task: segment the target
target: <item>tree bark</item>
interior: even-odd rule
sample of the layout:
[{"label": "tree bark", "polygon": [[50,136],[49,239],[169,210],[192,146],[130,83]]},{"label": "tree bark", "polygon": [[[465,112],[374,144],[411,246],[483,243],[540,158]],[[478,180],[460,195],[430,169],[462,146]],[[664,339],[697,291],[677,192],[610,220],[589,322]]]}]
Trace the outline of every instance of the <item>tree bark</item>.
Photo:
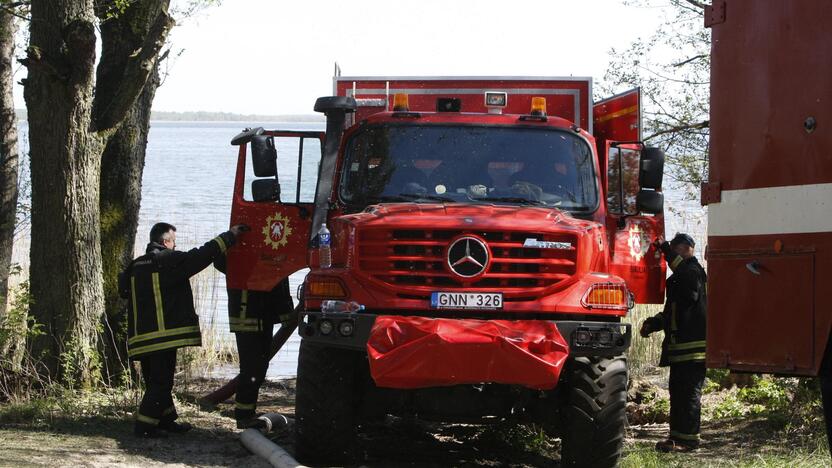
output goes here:
[{"label": "tree bark", "polygon": [[8,296],[8,282],[11,271],[11,263],[18,199],[18,171],[19,167],[17,123],[13,97],[13,63],[16,27],[16,16],[5,10],[0,10],[0,324],[5,319]]},{"label": "tree bark", "polygon": [[[152,102],[160,82],[157,62],[145,84],[142,93],[133,105],[118,130],[109,141],[104,151],[102,161],[100,210],[101,214],[101,244],[103,264],[106,319],[104,326],[105,335],[104,350],[107,366],[105,375],[109,378],[117,377],[126,366],[126,303],[118,296],[117,277],[133,258],[141,197],[141,183],[144,166]],[[113,83],[112,77],[123,76],[129,58],[141,46],[150,29],[167,8],[170,0],[161,0],[131,7],[115,20],[104,21],[101,28],[102,44],[102,56],[98,69],[98,82]],[[115,91],[111,88],[99,88],[99,96],[112,95]]]},{"label": "tree bark", "polygon": [[[128,57],[121,73],[100,73],[94,96],[96,2],[92,0],[31,0],[30,47],[23,62],[30,71],[23,88],[29,114],[32,197],[30,276],[32,299],[31,313],[47,332],[33,342],[33,348],[51,374],[69,382],[91,383],[98,375],[99,324],[104,311],[100,218],[100,185],[102,153],[109,138],[114,134],[141,92],[154,67],[172,21],[166,12],[156,17],[141,46]],[[128,10],[150,2],[131,2]]]},{"label": "tree bark", "polygon": [[29,125],[32,202],[31,225],[30,282],[33,301],[31,312],[36,321],[44,325],[46,333],[33,341],[33,350],[54,377],[91,382],[96,366],[97,324],[103,310],[98,210],[100,161],[105,139],[92,130],[93,78],[96,39],[92,0],[33,0],[31,8],[30,43],[25,61],[29,72],[23,88],[27,105]]}]

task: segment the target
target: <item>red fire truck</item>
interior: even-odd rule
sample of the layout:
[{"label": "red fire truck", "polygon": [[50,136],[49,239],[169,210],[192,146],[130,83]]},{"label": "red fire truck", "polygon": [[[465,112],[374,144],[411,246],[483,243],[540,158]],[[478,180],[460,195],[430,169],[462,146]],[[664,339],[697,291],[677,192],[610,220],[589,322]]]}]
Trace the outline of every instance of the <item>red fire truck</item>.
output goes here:
[{"label": "red fire truck", "polygon": [[[327,115],[326,133],[253,129],[234,138],[239,150],[231,223],[252,226],[229,254],[229,287],[268,291],[294,271],[311,268],[303,284],[296,408],[296,453],[305,462],[342,462],[351,456],[361,422],[393,414],[443,420],[492,421],[509,418],[537,422],[562,440],[562,463],[567,466],[615,466],[621,450],[625,418],[627,371],[625,355],[632,333],[624,318],[634,303],[662,303],[666,268],[652,241],[664,235],[662,180],[664,153],[640,144],[640,97],[638,89],[593,104],[591,78],[334,77],[334,96],[318,99],[314,109]],[[331,266],[320,265],[317,234],[324,223],[331,232]],[[355,312],[322,312],[322,301],[357,301],[365,308]],[[292,178],[283,173],[289,159]]]},{"label": "red fire truck", "polygon": [[[825,305],[823,291],[831,278],[828,266],[832,264],[832,134],[828,126],[832,121],[832,98],[829,24],[832,20],[832,3],[825,1],[792,2],[739,0],[715,1],[706,13],[706,26],[711,28],[713,41],[711,69],[711,131],[708,181],[702,188],[702,204],[708,206],[708,240],[709,292],[707,365],[740,371],[809,376],[829,374],[832,309]],[[826,398],[828,412],[832,402]]]}]

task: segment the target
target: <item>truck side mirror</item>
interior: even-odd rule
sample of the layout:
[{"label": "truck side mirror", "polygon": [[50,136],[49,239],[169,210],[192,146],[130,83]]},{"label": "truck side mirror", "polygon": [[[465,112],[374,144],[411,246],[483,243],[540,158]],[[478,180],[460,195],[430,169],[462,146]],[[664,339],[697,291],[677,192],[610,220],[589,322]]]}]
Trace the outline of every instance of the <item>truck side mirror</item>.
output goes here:
[{"label": "truck side mirror", "polygon": [[663,206],[664,198],[662,192],[641,189],[636,196],[636,210],[642,213],[654,214],[660,214],[664,211]]},{"label": "truck side mirror", "polygon": [[258,127],[254,128],[247,128],[237,135],[231,140],[231,145],[237,146],[245,144],[251,141],[252,137],[262,134],[264,131],[263,127]]},{"label": "truck side mirror", "polygon": [[252,182],[252,198],[254,202],[279,201],[280,195],[280,187],[279,182],[275,179],[257,179]]},{"label": "truck side mirror", "polygon": [[257,135],[251,138],[251,145],[253,168],[254,175],[257,177],[277,177],[277,155],[273,136]]},{"label": "truck side mirror", "polygon": [[654,147],[644,147],[641,151],[639,171],[639,187],[654,190],[661,190],[662,184],[665,155],[661,149]]}]

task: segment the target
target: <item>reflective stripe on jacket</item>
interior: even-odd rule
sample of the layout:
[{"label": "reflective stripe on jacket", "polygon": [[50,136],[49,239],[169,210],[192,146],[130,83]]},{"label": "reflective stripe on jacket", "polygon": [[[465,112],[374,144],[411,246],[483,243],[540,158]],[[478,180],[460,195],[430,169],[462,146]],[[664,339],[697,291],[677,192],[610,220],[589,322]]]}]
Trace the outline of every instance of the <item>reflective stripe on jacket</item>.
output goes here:
[{"label": "reflective stripe on jacket", "polygon": [[674,273],[668,278],[666,291],[667,299],[663,312],[649,319],[653,329],[663,329],[665,334],[662,347],[660,367],[685,362],[705,361],[706,343],[707,277],[706,273],[695,257],[685,260],[673,253],[666,253],[668,263]]},{"label": "reflective stripe on jacket", "polygon": [[[294,305],[290,291],[289,281],[287,277],[269,292],[265,292],[250,290],[228,289],[228,306],[229,328],[231,332],[259,332],[274,324],[289,320],[294,312]],[[222,273],[226,273],[226,256],[220,256],[214,262],[214,267]]]},{"label": "reflective stripe on jacket", "polygon": [[258,332],[271,325],[289,320],[294,311],[294,306],[290,291],[288,277],[282,281],[270,292],[264,292],[248,290],[228,289],[229,305],[229,324],[231,332]]},{"label": "reflective stripe on jacket", "polygon": [[234,243],[234,236],[227,231],[200,247],[186,252],[171,250],[157,243],[148,244],[146,254],[134,260],[119,277],[120,294],[128,300],[128,358],[136,359],[151,353],[188,346],[201,346],[201,337],[198,317],[195,311],[189,278],[211,264],[214,258],[222,253]]}]

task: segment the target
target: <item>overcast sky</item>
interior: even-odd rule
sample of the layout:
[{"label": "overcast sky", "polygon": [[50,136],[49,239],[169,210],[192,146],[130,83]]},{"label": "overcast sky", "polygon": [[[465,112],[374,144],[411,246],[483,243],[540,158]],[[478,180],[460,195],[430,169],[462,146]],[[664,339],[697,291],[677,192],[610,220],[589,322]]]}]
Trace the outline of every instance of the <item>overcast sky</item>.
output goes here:
[{"label": "overcast sky", "polygon": [[[344,75],[459,75],[593,76],[596,80],[603,77],[611,47],[624,48],[631,40],[651,33],[661,19],[661,9],[625,6],[622,0],[516,0],[512,1],[460,0],[379,1],[373,0],[334,1],[226,0],[175,28],[172,34],[173,53],[183,50],[169,65],[169,74],[156,96],[153,109],[165,111],[215,111],[264,114],[287,114],[310,113],[316,97],[331,94],[334,63],[338,61]],[[22,90],[17,89],[18,106],[23,107]]]}]

